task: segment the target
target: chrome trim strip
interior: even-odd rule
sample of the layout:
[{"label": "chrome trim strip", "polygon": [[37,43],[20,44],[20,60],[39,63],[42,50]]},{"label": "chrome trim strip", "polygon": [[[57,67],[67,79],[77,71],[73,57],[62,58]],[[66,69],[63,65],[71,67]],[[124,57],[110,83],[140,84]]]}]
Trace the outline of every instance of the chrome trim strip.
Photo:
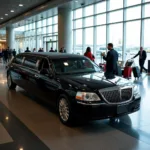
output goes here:
[{"label": "chrome trim strip", "polygon": [[[105,102],[106,101],[108,104],[115,105],[128,103],[132,100],[134,95],[133,90],[133,86],[129,86],[123,87],[115,86],[117,87],[108,88],[104,88],[106,89],[99,90],[99,92]],[[102,92],[112,91],[119,90],[120,92],[120,100],[121,98],[121,90],[125,89],[129,89],[127,88],[132,88],[132,95],[130,99],[124,102],[117,102],[119,103],[115,102],[117,103],[112,103],[106,100],[107,99],[103,96]]]},{"label": "chrome trim strip", "polygon": [[105,103],[99,103],[91,104],[93,103],[90,104],[82,102],[77,101],[77,103],[82,105],[89,106],[96,106],[105,105],[109,105]]}]

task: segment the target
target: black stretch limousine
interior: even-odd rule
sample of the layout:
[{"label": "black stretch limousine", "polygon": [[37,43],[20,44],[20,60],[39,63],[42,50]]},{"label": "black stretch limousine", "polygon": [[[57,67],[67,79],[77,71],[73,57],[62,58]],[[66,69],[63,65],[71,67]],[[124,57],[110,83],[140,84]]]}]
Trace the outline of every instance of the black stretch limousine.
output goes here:
[{"label": "black stretch limousine", "polygon": [[47,53],[24,53],[16,56],[9,65],[7,72],[7,77],[8,85],[9,89],[15,89],[17,85],[23,88],[37,97],[46,102],[50,105],[57,108],[61,122],[67,125],[73,122],[75,118],[94,119],[99,119],[112,118],[117,117],[135,112],[140,109],[140,104],[141,98],[136,87],[131,83],[127,80],[120,77],[116,77],[111,80],[106,80],[104,74],[96,64],[92,62],[88,59],[83,56],[67,54]]}]

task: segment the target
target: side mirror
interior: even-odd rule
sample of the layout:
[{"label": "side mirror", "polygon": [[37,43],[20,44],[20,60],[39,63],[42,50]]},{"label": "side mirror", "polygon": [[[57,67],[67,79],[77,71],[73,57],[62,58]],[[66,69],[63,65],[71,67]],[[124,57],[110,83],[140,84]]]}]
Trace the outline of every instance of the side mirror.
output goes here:
[{"label": "side mirror", "polygon": [[47,76],[51,78],[53,77],[53,74],[47,69],[43,68],[40,72],[40,74]]}]

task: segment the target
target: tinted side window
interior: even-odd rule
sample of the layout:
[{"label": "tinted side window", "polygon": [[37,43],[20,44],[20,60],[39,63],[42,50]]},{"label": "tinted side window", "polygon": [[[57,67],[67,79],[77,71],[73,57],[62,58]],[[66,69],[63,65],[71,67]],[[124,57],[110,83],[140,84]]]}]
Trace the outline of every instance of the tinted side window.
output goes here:
[{"label": "tinted side window", "polygon": [[24,63],[23,62],[23,56],[22,55],[18,55],[13,61],[13,63],[20,64]]},{"label": "tinted side window", "polygon": [[38,70],[39,65],[40,63],[40,59],[39,58],[34,56],[35,57],[31,56],[26,56],[24,63],[24,66],[29,67],[29,68]]}]

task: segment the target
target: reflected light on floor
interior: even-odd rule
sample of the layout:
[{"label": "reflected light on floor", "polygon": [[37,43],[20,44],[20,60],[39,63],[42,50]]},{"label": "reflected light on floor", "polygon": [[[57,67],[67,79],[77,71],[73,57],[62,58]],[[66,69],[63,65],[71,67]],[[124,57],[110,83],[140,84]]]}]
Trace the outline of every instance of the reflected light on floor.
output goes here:
[{"label": "reflected light on floor", "polygon": [[8,122],[9,118],[8,115],[7,117],[6,115],[5,120],[7,120]]},{"label": "reflected light on floor", "polygon": [[7,83],[7,80],[0,80],[0,84],[4,84]]}]

